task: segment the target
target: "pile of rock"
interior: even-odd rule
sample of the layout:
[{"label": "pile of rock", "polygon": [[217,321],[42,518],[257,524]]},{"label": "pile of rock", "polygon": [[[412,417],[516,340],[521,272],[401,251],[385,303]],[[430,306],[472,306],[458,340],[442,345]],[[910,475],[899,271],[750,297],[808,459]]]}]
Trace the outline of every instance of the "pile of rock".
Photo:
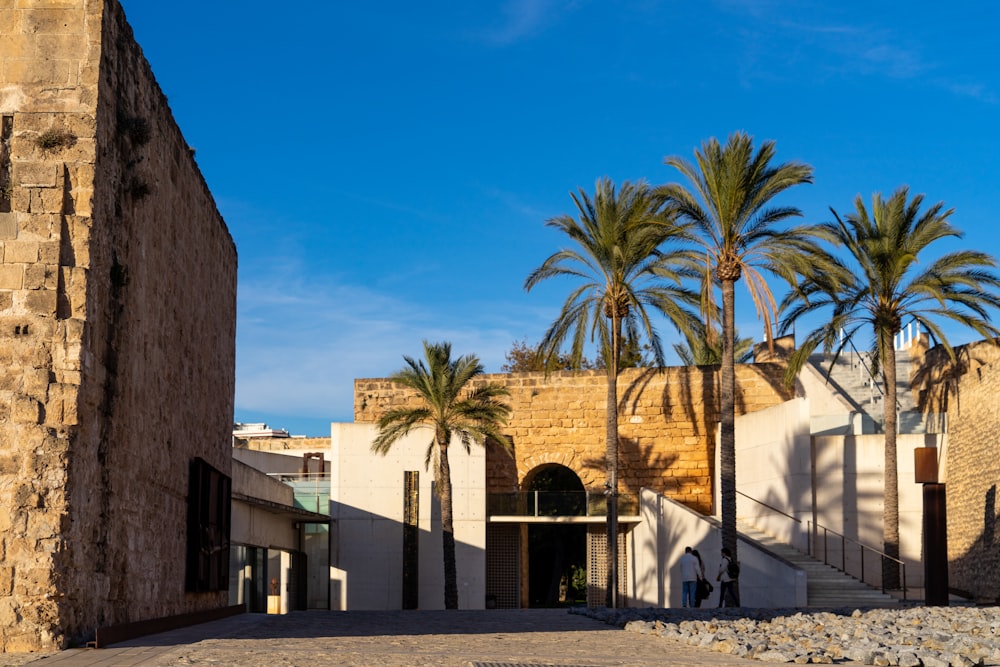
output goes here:
[{"label": "pile of rock", "polygon": [[651,634],[732,655],[769,662],[830,664],[844,662],[903,667],[968,667],[974,665],[1000,665],[1000,607],[953,606],[949,607],[914,607],[899,609],[841,610],[808,612],[786,609],[578,609],[574,611],[638,633]]}]

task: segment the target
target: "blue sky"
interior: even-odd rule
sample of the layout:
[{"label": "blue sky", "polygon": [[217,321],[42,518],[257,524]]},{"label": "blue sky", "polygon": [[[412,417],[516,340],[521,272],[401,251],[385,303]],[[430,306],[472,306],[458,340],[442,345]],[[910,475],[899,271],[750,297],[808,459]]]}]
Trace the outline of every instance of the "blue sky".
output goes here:
[{"label": "blue sky", "polygon": [[[800,207],[808,222],[830,220],[829,206],[846,213],[857,194],[890,193],[902,184],[956,210],[951,222],[967,233],[961,244],[996,253],[998,175],[1000,171],[1000,58],[993,39],[1000,12],[990,3],[893,2],[889,3],[710,0],[702,2],[552,0],[298,3],[285,13],[272,1],[122,0],[127,16],[226,219],[239,251],[236,421],[258,421],[302,435],[327,435],[330,422],[353,420],[353,379],[388,375],[421,351],[421,340],[452,341],[454,353],[477,353],[489,372],[497,372],[514,340],[538,341],[566,296],[568,284],[541,285],[529,294],[522,289],[525,277],[564,242],[544,220],[573,210],[569,192],[592,189],[598,177],[661,183],[678,179],[662,162],[666,155],[690,157],[703,140],[741,130],[776,142],[778,160],[801,160],[815,167],[815,183],[792,190],[781,202]],[[759,341],[760,327],[743,287],[737,286],[737,327]],[[677,336],[666,327],[660,332],[668,349]]]}]

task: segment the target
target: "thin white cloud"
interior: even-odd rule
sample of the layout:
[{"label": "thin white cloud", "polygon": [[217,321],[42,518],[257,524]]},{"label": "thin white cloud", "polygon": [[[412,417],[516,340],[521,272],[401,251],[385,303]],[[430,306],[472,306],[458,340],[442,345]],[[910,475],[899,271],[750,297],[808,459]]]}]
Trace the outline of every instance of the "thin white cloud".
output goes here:
[{"label": "thin white cloud", "polygon": [[324,283],[329,278],[289,281],[257,275],[253,282],[241,281],[237,333],[237,410],[350,421],[353,414],[353,385],[356,378],[383,377],[403,366],[403,355],[420,356],[422,339],[452,342],[454,354],[476,354],[489,372],[497,372],[514,338],[517,325],[499,318],[484,318],[483,312],[504,312],[510,308],[499,304],[443,304],[440,313],[424,305],[418,306],[362,286]]},{"label": "thin white cloud", "polygon": [[848,61],[853,59],[860,69],[898,79],[908,79],[917,77],[926,72],[927,66],[922,63],[919,55],[912,51],[883,41],[873,43],[861,44],[857,50],[840,51]]},{"label": "thin white cloud", "polygon": [[[998,96],[984,84],[972,81],[957,82],[941,74],[942,64],[925,56],[925,50],[908,35],[902,35],[890,28],[829,22],[821,18],[789,19],[788,15],[801,14],[809,8],[782,0],[716,0],[716,5],[725,11],[742,15],[749,23],[740,31],[748,46],[741,68],[743,84],[749,88],[754,80],[776,80],[799,77],[800,73],[788,71],[791,65],[805,66],[817,75],[854,76],[879,76],[899,80],[918,80],[956,95],[996,104]],[[775,57],[773,44],[781,44],[781,57]]]},{"label": "thin white cloud", "polygon": [[501,203],[505,208],[522,217],[535,222],[544,220],[551,216],[551,213],[547,213],[533,205],[525,202],[515,193],[490,186],[482,189],[483,193],[489,197]]},{"label": "thin white cloud", "polygon": [[957,96],[966,97],[984,102],[993,105],[1000,103],[1000,99],[996,93],[983,84],[979,83],[962,83],[949,81],[938,79],[936,84]]},{"label": "thin white cloud", "polygon": [[472,32],[472,38],[494,46],[505,46],[538,36],[556,22],[563,13],[575,9],[577,2],[562,0],[508,0],[501,8],[495,23],[490,27]]}]

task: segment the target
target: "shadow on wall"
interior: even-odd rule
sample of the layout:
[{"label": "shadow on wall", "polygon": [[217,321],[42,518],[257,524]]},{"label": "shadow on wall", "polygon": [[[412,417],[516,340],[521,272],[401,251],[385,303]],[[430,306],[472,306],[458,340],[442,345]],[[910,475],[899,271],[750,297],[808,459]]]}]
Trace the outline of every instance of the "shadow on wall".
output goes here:
[{"label": "shadow on wall", "polygon": [[[705,567],[705,574],[716,589],[701,606],[717,607],[721,591],[716,579],[721,560],[721,540],[719,522],[713,518],[704,516],[679,503],[645,488],[640,502],[643,521],[632,533],[632,543],[635,606],[681,607],[681,586],[679,561],[687,545],[699,551]],[[796,607],[806,605],[806,579],[803,571],[773,556],[740,537],[739,556],[741,571],[739,587],[742,605],[746,607]]]},{"label": "shadow on wall", "polygon": [[949,558],[949,585],[954,592],[982,604],[1000,604],[1000,577],[995,576],[1000,569],[1000,542],[997,529],[1000,524],[1000,516],[997,509],[997,484],[992,484],[983,496],[983,519],[982,530],[979,536],[961,556]]},{"label": "shadow on wall", "polygon": [[[640,477],[643,471],[652,470],[669,470],[678,459],[677,454],[657,452],[657,442],[651,442],[643,448],[638,439],[619,436],[619,480],[623,481]],[[665,485],[672,484],[669,488],[661,489],[665,491],[678,491],[683,483],[690,481],[688,477],[676,475],[668,480],[663,480]],[[602,457],[583,460],[584,467],[599,469],[606,470],[606,460]],[[635,493],[636,489],[626,488],[623,483],[619,492],[626,493]]]},{"label": "shadow on wall", "polygon": [[[681,374],[684,380],[677,383],[665,383],[661,392],[662,414],[665,422],[670,422],[672,413],[677,406],[681,409],[685,418],[693,427],[695,435],[699,437],[714,432],[713,424],[718,421],[718,366],[685,366],[670,368],[671,372]],[[646,368],[625,388],[619,402],[619,410],[623,413],[636,409],[641,397],[654,377],[663,372],[656,368]],[[671,385],[679,387],[679,400],[673,401],[670,393]],[[701,388],[697,396],[692,388],[697,385]]]},{"label": "shadow on wall", "polygon": [[518,491],[517,448],[517,439],[511,435],[511,449],[509,454],[502,445],[492,439],[487,439],[485,446],[486,474],[488,492],[494,493],[512,493]]},{"label": "shadow on wall", "polygon": [[[337,610],[398,610],[404,608],[404,569],[413,567],[417,577],[418,608],[423,610],[444,609],[443,551],[440,518],[440,502],[436,495],[432,499],[431,531],[421,527],[416,533],[417,547],[415,558],[404,551],[404,532],[406,528],[404,522],[331,500],[331,608]],[[485,549],[456,540],[457,581],[460,609],[483,609],[485,605]],[[462,495],[456,488],[455,505],[463,501]],[[456,533],[461,533],[460,524],[466,522],[455,519]]]}]

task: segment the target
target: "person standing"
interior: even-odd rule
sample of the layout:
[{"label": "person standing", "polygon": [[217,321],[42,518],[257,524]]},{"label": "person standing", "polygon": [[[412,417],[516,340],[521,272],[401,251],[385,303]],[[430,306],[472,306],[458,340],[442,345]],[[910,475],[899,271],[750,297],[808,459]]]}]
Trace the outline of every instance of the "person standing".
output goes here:
[{"label": "person standing", "polygon": [[722,556],[716,581],[720,582],[720,595],[718,607],[726,607],[727,593],[729,593],[730,606],[740,607],[740,602],[737,584],[738,578],[738,569],[733,566],[735,562],[729,549],[724,547],[721,551]]},{"label": "person standing", "polygon": [[695,607],[697,602],[696,595],[698,576],[698,560],[692,552],[692,548],[688,546],[685,551],[679,562],[682,582],[682,607]]}]

